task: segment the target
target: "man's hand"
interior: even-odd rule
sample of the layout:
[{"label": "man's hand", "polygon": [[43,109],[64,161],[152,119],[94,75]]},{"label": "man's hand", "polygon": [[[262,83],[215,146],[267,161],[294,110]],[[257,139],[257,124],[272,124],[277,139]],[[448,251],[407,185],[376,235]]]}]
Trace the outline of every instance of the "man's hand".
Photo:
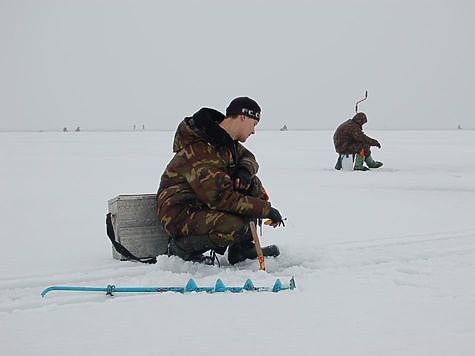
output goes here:
[{"label": "man's hand", "polygon": [[381,148],[381,143],[380,145],[379,141],[376,141],[376,142],[375,146],[379,148]]},{"label": "man's hand", "polygon": [[250,188],[251,184],[251,175],[247,169],[243,167],[237,167],[233,179],[234,177],[234,188],[237,190],[241,190],[246,191]]},{"label": "man's hand", "polygon": [[271,207],[269,215],[266,217],[269,218],[271,222],[269,223],[266,222],[266,224],[268,224],[274,227],[274,228],[279,226],[282,224],[284,227],[285,225],[282,216],[276,208]]}]

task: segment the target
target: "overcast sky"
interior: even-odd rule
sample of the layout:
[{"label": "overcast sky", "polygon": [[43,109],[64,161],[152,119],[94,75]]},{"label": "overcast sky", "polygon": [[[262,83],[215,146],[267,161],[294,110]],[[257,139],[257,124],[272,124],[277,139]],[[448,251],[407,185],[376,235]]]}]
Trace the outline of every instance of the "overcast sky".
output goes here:
[{"label": "overcast sky", "polygon": [[87,0],[0,0],[0,129],[59,130],[63,127],[89,129],[128,129],[135,125],[152,129],[174,129],[182,118],[205,106],[224,111],[230,100],[237,96],[251,96],[263,107],[260,127],[267,129],[279,128],[285,123],[291,129],[333,129],[342,121],[354,114],[354,103],[368,89],[369,99],[359,107],[368,114],[367,129],[442,128],[475,128],[474,100],[475,94],[475,2],[467,0],[397,1],[373,0],[310,1],[298,0],[203,0],[197,1]]}]

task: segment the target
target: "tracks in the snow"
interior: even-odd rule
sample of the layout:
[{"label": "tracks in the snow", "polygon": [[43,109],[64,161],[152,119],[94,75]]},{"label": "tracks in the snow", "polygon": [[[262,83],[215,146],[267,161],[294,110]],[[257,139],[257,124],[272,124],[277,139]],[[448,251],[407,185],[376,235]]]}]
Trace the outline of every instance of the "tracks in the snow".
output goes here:
[{"label": "tracks in the snow", "polygon": [[[444,259],[450,264],[457,264],[461,260],[475,260],[475,229],[415,234],[407,234],[399,236],[336,243],[323,246],[289,246],[279,258],[268,260],[269,278],[290,276],[305,277],[331,270],[341,271],[371,268],[375,270],[382,267],[390,266],[402,274],[409,275],[419,275],[425,273],[421,267],[436,260]],[[122,263],[115,261],[99,266],[88,267],[77,271],[67,271],[57,274],[34,275],[0,279],[0,313],[90,302],[103,302],[107,300],[103,294],[84,294],[79,296],[69,293],[48,295],[46,299],[40,298],[40,292],[49,285],[74,285],[105,286],[112,283],[119,285],[176,285],[185,282],[189,276],[203,280],[215,280],[218,276],[227,280],[234,279],[238,283],[251,275],[255,279],[263,281],[266,277],[258,271],[255,261],[247,261],[236,266],[225,266],[221,268],[184,262],[174,257],[161,256],[156,265],[144,265],[130,262]]]}]

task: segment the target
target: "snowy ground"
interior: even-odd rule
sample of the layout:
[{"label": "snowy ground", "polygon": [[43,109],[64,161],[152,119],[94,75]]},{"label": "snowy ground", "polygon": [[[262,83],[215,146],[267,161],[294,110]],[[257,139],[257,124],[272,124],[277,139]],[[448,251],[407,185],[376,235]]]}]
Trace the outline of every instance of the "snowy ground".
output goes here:
[{"label": "snowy ground", "polygon": [[[3,355],[182,355],[188,354],[263,355],[379,355],[475,355],[475,225],[474,216],[475,190],[475,131],[454,131],[367,131],[370,135],[379,139],[383,146],[373,156],[385,162],[384,168],[367,172],[339,172],[332,169],[336,159],[329,131],[257,132],[246,145],[254,151],[261,166],[260,175],[276,207],[288,218],[286,227],[279,230],[265,227],[262,242],[280,244],[282,256],[267,261],[269,273],[259,272],[255,260],[232,267],[222,258],[222,268],[185,263],[175,258],[160,257],[157,266],[113,261],[104,226],[107,200],[119,194],[155,192],[162,172],[171,155],[173,132],[75,133],[0,133],[0,212],[2,257],[0,261],[0,343]],[[218,277],[229,285],[242,285],[248,277],[257,285],[271,286],[276,277],[286,281],[295,275],[297,290],[279,293],[121,295],[109,297],[99,293],[86,294],[53,292],[40,299],[40,291],[50,285],[115,286],[183,286],[191,276],[201,285],[212,285]]]}]

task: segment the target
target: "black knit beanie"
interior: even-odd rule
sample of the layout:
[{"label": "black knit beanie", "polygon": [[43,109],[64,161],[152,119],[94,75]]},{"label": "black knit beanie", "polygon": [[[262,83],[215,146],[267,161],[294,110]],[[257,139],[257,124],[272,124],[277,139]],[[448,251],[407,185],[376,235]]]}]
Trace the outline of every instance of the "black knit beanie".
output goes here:
[{"label": "black knit beanie", "polygon": [[248,97],[239,97],[232,100],[226,110],[226,116],[244,115],[258,121],[260,120],[261,109],[257,103],[252,99]]}]

